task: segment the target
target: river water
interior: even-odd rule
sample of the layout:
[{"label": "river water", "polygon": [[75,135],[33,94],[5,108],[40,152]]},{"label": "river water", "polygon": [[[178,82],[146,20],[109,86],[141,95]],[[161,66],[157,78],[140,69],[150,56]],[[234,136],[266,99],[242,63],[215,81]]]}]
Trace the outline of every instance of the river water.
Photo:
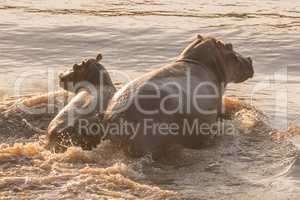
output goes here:
[{"label": "river water", "polygon": [[[109,0],[105,1],[89,0],[31,0],[22,0],[18,1],[0,0],[0,99],[3,100],[12,95],[50,92],[57,89],[57,74],[85,58],[91,58],[101,52],[104,58],[103,63],[115,80],[128,81],[163,64],[173,61],[182,49],[199,34],[215,37],[224,41],[233,43],[235,49],[243,55],[252,57],[255,69],[255,77],[247,82],[236,85],[229,85],[226,95],[238,97],[268,115],[271,127],[285,131],[290,124],[299,124],[300,71],[300,1],[296,0],[279,1],[275,0],[227,0],[206,1],[202,0],[189,0],[185,1],[173,0],[158,1],[154,0]],[[182,160],[177,162],[187,162],[187,166],[178,164],[156,166],[147,158],[137,161],[129,161],[114,150],[103,150],[102,146],[92,152],[84,152],[78,149],[71,149],[62,155],[53,155],[46,151],[38,144],[36,139],[31,138],[28,143],[9,150],[10,139],[1,142],[5,151],[19,149],[16,155],[23,155],[12,164],[5,161],[1,168],[5,171],[0,172],[0,188],[3,198],[35,198],[48,199],[65,198],[98,199],[102,197],[121,199],[147,198],[222,199],[288,199],[297,199],[300,193],[296,183],[287,180],[279,175],[285,168],[294,179],[299,162],[288,144],[275,145],[272,141],[266,144],[264,140],[254,142],[244,138],[248,145],[244,146],[240,138],[233,142],[242,146],[244,160],[234,160],[242,157],[232,156],[232,152],[242,150],[236,146],[225,151],[221,144],[216,150],[213,159],[206,150],[187,152]],[[206,164],[212,167],[212,172],[207,172]],[[223,145],[230,145],[231,141],[226,141]],[[255,144],[255,148],[250,148],[248,144]],[[15,169],[6,171],[8,167]],[[232,170],[226,171],[227,166]],[[104,151],[105,155],[99,156]]]}]

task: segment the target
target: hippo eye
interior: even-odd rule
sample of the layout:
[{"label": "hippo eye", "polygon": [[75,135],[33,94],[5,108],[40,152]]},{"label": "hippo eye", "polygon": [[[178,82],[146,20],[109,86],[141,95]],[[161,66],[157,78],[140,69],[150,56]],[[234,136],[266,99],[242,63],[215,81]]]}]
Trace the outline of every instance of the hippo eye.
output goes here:
[{"label": "hippo eye", "polygon": [[230,50],[232,51],[233,49],[233,45],[231,43],[227,43],[226,45],[225,43],[225,47]]}]

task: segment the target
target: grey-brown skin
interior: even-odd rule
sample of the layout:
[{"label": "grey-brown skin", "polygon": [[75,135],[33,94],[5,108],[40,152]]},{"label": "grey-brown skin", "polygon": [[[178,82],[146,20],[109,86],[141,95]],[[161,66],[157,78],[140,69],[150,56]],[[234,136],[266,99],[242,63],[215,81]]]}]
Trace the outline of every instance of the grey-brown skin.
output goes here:
[{"label": "grey-brown skin", "polygon": [[98,123],[106,108],[110,99],[116,91],[116,89],[113,84],[109,75],[104,66],[99,63],[102,58],[101,53],[94,59],[90,59],[79,64],[75,64],[72,69],[65,72],[59,75],[60,86],[64,89],[75,93],[76,95],[71,100],[57,115],[50,123],[48,127],[48,141],[46,147],[55,152],[62,152],[69,146],[73,145],[80,146],[84,149],[91,149],[100,143],[101,139],[101,135],[94,134],[94,135],[87,133],[84,129],[80,129],[79,124],[79,120],[86,119],[90,123]]},{"label": "grey-brown skin", "polygon": [[[219,104],[222,100],[222,96],[223,92],[220,81],[224,81],[223,85],[230,83],[239,83],[253,77],[254,72],[251,59],[242,56],[233,50],[232,44],[225,44],[213,38],[204,38],[198,34],[198,38],[185,48],[179,56],[177,62],[173,62],[148,73],[122,87],[113,97],[109,104],[104,117],[104,123],[109,124],[120,123],[122,120],[137,127],[136,131],[136,135],[124,133],[107,135],[108,138],[121,147],[131,156],[142,156],[148,153],[159,156],[165,148],[172,144],[179,144],[187,148],[200,148],[207,144],[211,139],[210,134],[190,135],[183,135],[183,126],[184,121],[191,123],[196,119],[201,123],[213,124],[217,121]],[[170,114],[162,111],[161,106],[162,100],[166,97],[172,94],[178,94],[178,89],[170,85],[165,84],[169,82],[174,82],[180,85],[183,90],[183,100],[179,102],[177,98],[171,98],[165,101],[165,109],[170,110],[182,106],[190,105],[190,109],[184,109],[184,111],[177,111]],[[175,134],[171,132],[161,132],[167,134],[153,134],[153,129],[148,129],[145,125],[145,119],[152,120],[152,124],[168,124],[175,123],[179,125],[179,129]],[[218,87],[218,91],[222,90],[222,94],[218,95],[212,98],[197,98],[194,104],[191,97],[195,95],[215,95],[216,91],[208,86],[202,86],[194,95],[193,93],[198,85],[206,82],[210,83]],[[205,110],[215,111],[209,114],[198,111],[197,106]],[[187,73],[189,70],[191,75],[190,84],[187,83]],[[144,110],[151,111],[159,109],[157,113],[151,113],[145,114]],[[155,95],[151,97],[143,98],[142,95]],[[224,74],[216,74],[216,70]],[[152,85],[157,85],[157,89]],[[138,107],[135,102],[138,102]]]}]

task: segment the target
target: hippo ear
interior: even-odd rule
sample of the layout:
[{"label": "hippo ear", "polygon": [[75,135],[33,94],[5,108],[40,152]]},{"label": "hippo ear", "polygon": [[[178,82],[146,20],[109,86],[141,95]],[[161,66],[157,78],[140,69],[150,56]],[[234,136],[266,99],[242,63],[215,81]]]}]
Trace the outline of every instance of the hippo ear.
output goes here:
[{"label": "hippo ear", "polygon": [[98,63],[101,59],[102,61],[102,57],[103,58],[101,53],[99,53],[96,58],[96,60]]},{"label": "hippo ear", "polygon": [[204,39],[204,37],[199,34],[198,33],[197,38],[198,40],[203,41]]},{"label": "hippo ear", "polygon": [[81,66],[85,66],[87,62],[86,60],[83,60],[81,64]]},{"label": "hippo ear", "polygon": [[231,43],[227,43],[226,45],[225,43],[225,47],[230,50],[233,51],[233,45]]}]

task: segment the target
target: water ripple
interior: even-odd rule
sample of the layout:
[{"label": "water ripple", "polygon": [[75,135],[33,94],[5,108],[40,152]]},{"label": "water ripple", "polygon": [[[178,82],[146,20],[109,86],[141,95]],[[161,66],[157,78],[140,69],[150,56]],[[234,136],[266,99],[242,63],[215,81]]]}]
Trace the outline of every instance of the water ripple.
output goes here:
[{"label": "water ripple", "polygon": [[86,9],[45,9],[33,8],[22,6],[0,6],[0,10],[21,10],[25,12],[34,13],[43,13],[55,15],[79,15],[102,16],[162,16],[185,17],[208,18],[253,18],[266,17],[287,18],[300,19],[300,16],[287,15],[283,14],[275,13],[241,13],[233,12],[223,13],[219,13],[199,14],[199,12],[185,12],[161,10],[150,10],[152,11],[144,10],[135,10],[122,8],[122,9],[113,8],[113,9],[94,10]]}]

